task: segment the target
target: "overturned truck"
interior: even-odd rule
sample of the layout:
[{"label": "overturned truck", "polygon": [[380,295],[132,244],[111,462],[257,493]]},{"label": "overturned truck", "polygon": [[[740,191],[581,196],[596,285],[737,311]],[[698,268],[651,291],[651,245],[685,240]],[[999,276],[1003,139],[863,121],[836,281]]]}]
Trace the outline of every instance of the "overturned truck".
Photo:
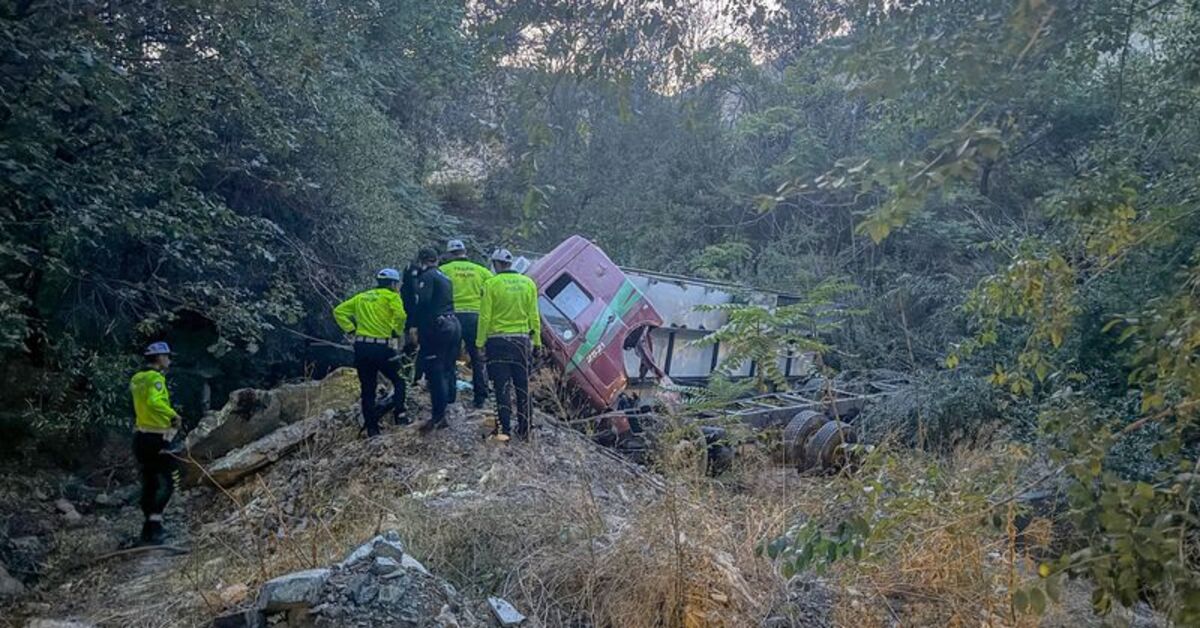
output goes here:
[{"label": "overturned truck", "polygon": [[[597,441],[637,455],[645,450],[643,426],[656,418],[652,399],[672,389],[676,380],[702,385],[723,361],[723,348],[716,343],[700,347],[694,342],[726,323],[724,312],[698,311],[696,306],[738,302],[741,298],[768,307],[788,304],[794,297],[765,291],[743,292],[733,285],[618,267],[595,243],[574,235],[548,253],[519,266],[538,286],[544,345],[569,384],[590,412],[574,423],[588,427]],[[827,382],[819,386],[739,400],[719,409],[692,413],[686,417],[700,426],[710,447],[710,457],[725,459],[733,452],[721,443],[725,432],[716,425],[733,418],[759,430],[779,432],[780,459],[802,470],[834,467],[844,460],[845,446],[858,440],[852,422],[873,399],[887,391],[853,392],[838,390]],[[780,347],[779,368],[791,382],[807,381],[814,373],[815,356]],[[759,365],[747,362],[732,370],[734,377],[752,377]]]}]

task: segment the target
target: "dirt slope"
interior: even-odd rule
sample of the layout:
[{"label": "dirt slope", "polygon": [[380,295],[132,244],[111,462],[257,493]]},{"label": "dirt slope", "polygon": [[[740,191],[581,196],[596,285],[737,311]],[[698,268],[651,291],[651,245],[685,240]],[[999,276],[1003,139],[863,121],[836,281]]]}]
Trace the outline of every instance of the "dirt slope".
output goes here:
[{"label": "dirt slope", "polygon": [[356,409],[339,408],[332,425],[296,451],[231,489],[197,488],[178,494],[167,515],[175,543],[191,547],[189,555],[144,554],[96,559],[136,534],[141,517],[127,489],[124,506],[85,509],[79,525],[55,530],[47,568],[35,591],[6,615],[14,625],[28,617],[70,618],[102,625],[208,626],[214,616],[251,603],[260,583],[283,573],[334,564],[360,543],[385,528],[398,531],[409,550],[432,571],[460,587],[480,617],[488,614],[481,601],[491,593],[507,598],[536,625],[613,622],[618,625],[650,625],[660,617],[696,625],[745,625],[761,619],[781,590],[778,578],[754,556],[752,536],[732,528],[744,520],[733,502],[727,511],[712,508],[687,487],[672,485],[600,449],[575,432],[546,425],[545,416],[530,443],[498,444],[481,438],[481,414],[454,413],[451,428],[423,437],[410,428],[389,428],[380,439],[365,442],[358,433]]}]

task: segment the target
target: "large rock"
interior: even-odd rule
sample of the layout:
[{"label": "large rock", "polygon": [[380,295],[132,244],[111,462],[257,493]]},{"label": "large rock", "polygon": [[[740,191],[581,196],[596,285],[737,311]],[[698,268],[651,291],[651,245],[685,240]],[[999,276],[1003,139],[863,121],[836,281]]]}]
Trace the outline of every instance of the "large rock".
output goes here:
[{"label": "large rock", "polygon": [[273,463],[311,437],[322,430],[332,426],[334,419],[334,411],[328,410],[322,416],[312,418],[280,428],[268,435],[229,453],[207,467],[205,477],[220,486],[227,487],[234,485],[243,478]]},{"label": "large rock", "polygon": [[21,595],[25,593],[25,587],[21,582],[9,574],[4,565],[0,563],[0,600]]},{"label": "large rock", "polygon": [[363,560],[373,557],[385,557],[401,562],[405,556],[404,548],[398,533],[392,529],[372,538],[355,549],[337,566],[342,569],[350,567]]},{"label": "large rock", "polygon": [[383,575],[392,573],[401,568],[401,566],[399,562],[393,559],[385,557],[376,557],[371,567],[371,573],[378,575]]},{"label": "large rock", "polygon": [[73,504],[64,498],[61,498],[55,501],[55,508],[61,515],[62,520],[68,527],[77,527],[82,525],[83,519],[82,515],[78,512]]},{"label": "large rock", "polygon": [[225,406],[219,410],[205,415],[197,426],[186,438],[186,446],[189,454],[202,463],[218,458],[237,448],[260,438],[285,425],[281,417],[279,400],[274,392],[254,389],[242,389],[233,392]]},{"label": "large rock", "polygon": [[[188,451],[197,461],[206,462],[219,458],[284,426],[318,415],[328,409],[339,409],[349,405],[358,398],[357,373],[351,368],[339,368],[321,380],[283,385],[272,390],[243,389],[234,391],[223,408],[204,417],[196,428],[190,432],[186,440]],[[200,479],[194,475],[188,475],[191,480]]]},{"label": "large rock", "polygon": [[298,608],[306,608],[312,606],[319,600],[322,588],[330,575],[330,570],[322,568],[291,573],[268,581],[262,586],[259,599],[259,607],[266,612],[275,612]]}]

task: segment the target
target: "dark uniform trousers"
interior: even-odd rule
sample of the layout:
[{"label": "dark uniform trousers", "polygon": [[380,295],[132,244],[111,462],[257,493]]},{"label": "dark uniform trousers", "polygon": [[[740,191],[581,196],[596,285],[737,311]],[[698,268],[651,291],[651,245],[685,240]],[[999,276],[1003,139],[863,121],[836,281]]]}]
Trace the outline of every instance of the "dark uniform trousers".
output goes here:
[{"label": "dark uniform trousers", "polygon": [[405,383],[399,373],[399,358],[390,345],[362,342],[355,342],[354,346],[355,358],[354,363],[359,379],[361,390],[361,405],[365,428],[369,437],[379,434],[378,420],[380,416],[376,409],[376,390],[378,383],[378,375],[383,374],[393,385],[394,416],[398,422],[405,409],[406,395]]},{"label": "dark uniform trousers", "polygon": [[161,433],[135,432],[133,446],[135,457],[140,467],[142,486],[140,505],[147,520],[154,515],[162,515],[175,489],[176,471],[177,467],[173,458],[167,451],[169,443]]},{"label": "dark uniform trousers", "polygon": [[515,391],[517,416],[517,436],[524,436],[528,434],[530,414],[530,404],[528,390],[529,367],[532,356],[532,345],[529,336],[511,335],[489,337],[485,344],[488,368],[497,404],[501,433],[510,434],[512,410],[510,404],[510,390]]},{"label": "dark uniform trousers", "polygon": [[455,370],[455,361],[460,347],[461,337],[461,329],[457,318],[451,312],[439,316],[426,325],[418,328],[419,344],[418,364],[427,379],[432,409],[432,424],[444,424],[446,408],[453,398],[453,392],[457,382]]},{"label": "dark uniform trousers", "polygon": [[[480,352],[476,345],[478,322],[479,316],[477,312],[455,312],[461,328],[461,335],[471,362],[472,374],[473,401],[476,406],[482,406],[488,395],[488,389],[486,365],[481,357]],[[452,386],[450,396],[450,404],[456,401],[457,386]]]}]

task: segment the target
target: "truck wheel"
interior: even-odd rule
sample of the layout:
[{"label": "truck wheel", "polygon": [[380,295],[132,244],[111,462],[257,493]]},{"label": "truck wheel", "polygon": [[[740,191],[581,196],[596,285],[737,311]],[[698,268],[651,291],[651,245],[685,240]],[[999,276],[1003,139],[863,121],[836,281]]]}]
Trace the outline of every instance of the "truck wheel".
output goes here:
[{"label": "truck wheel", "polygon": [[857,443],[857,437],[852,425],[839,421],[830,421],[819,428],[809,441],[806,450],[806,457],[810,468],[822,469],[839,468],[844,465],[847,460],[847,456],[842,445]]},{"label": "truck wheel", "polygon": [[829,419],[822,413],[810,410],[805,410],[797,413],[786,426],[783,435],[784,464],[794,465],[802,471],[805,467],[805,450],[808,439],[822,427]]}]

